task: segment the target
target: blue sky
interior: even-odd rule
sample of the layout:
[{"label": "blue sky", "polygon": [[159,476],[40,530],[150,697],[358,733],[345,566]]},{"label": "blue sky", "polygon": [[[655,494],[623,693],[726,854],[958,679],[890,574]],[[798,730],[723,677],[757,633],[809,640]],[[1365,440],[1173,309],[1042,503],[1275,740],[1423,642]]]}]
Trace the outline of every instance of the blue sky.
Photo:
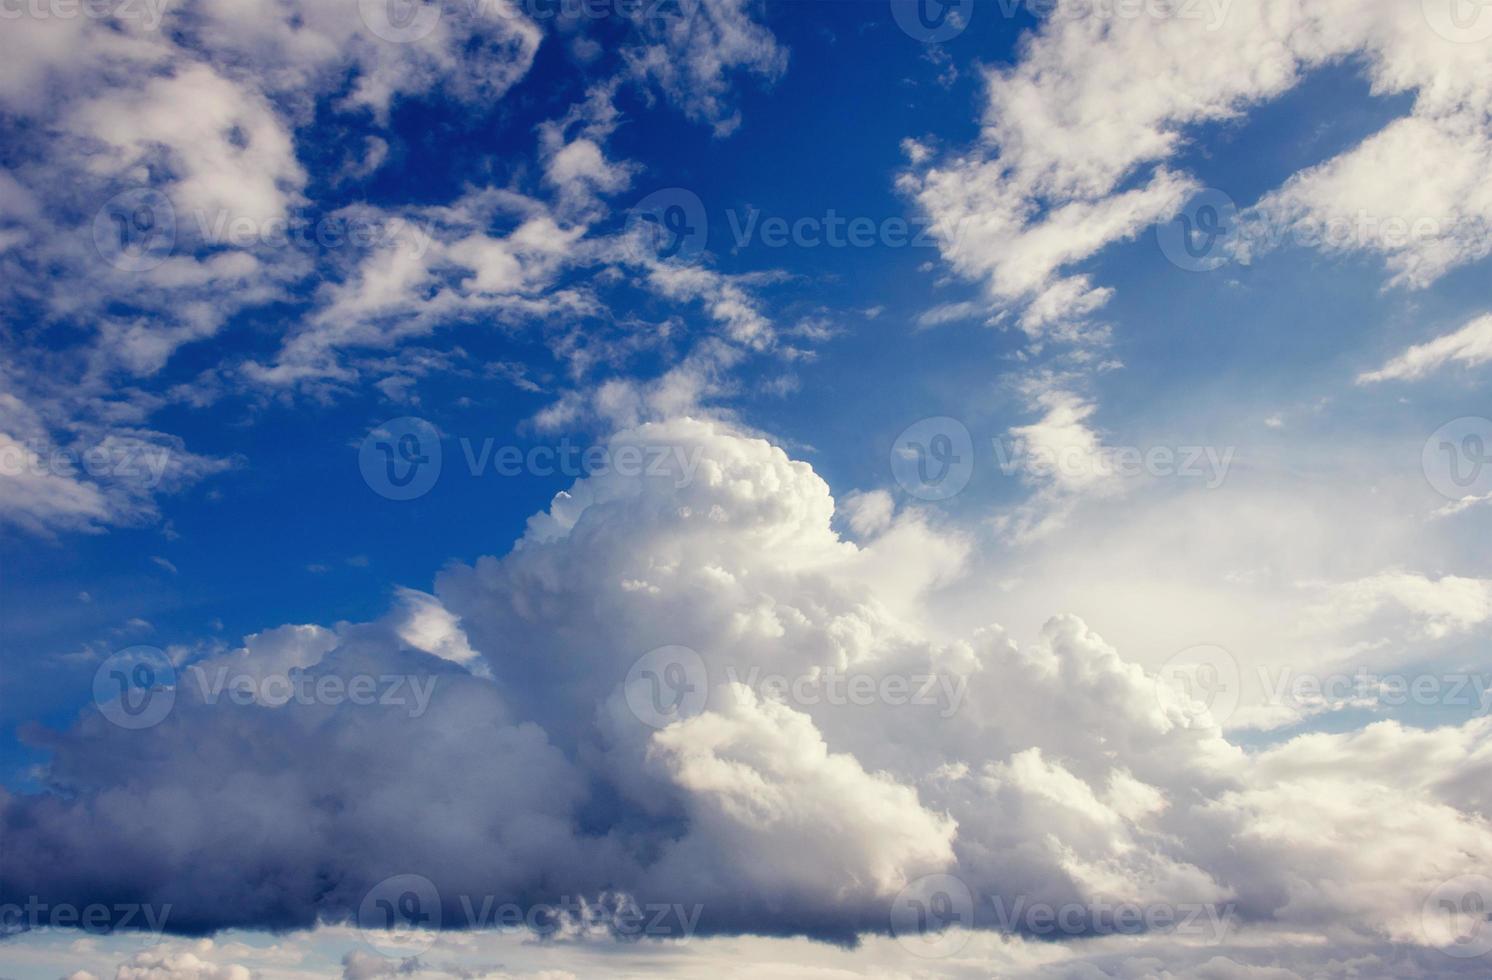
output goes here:
[{"label": "blue sky", "polygon": [[[1366,957],[1384,975],[1467,967],[1419,912],[1444,883],[1488,872],[1489,702],[1492,295],[1488,39],[1435,4],[1148,4],[952,4],[953,35],[932,44],[906,29],[917,3],[710,0],[562,22],[544,5],[448,4],[410,38],[379,4],[294,2],[250,13],[217,3],[110,7],[104,17],[18,7],[0,46],[0,242],[3,649],[0,653],[0,819],[30,857],[0,879],[0,896],[175,903],[189,932],[235,930],[200,948],[41,932],[10,939],[22,976],[206,976],[379,975],[356,906],[391,869],[361,849],[384,825],[380,788],[412,805],[392,852],[451,896],[475,874],[501,902],[608,889],[703,906],[702,943],[624,969],[831,969],[1121,976],[1146,954],[1177,968],[1324,970],[1322,957]],[[137,644],[154,648],[184,685],[195,664],[255,677],[392,672],[439,682],[429,713],[395,721],[356,705],[190,704],[146,734],[108,727],[94,679]],[[1092,923],[1055,945],[967,916],[973,945],[928,959],[885,910],[935,876],[952,876],[978,909],[1004,897],[1229,907],[1238,944],[1162,935],[1132,947]],[[941,677],[964,695],[941,722],[885,704],[861,713],[721,685],[749,669]],[[664,447],[692,466],[676,483],[620,473],[471,471],[484,448]],[[692,648],[711,705],[668,726],[620,726],[643,656]],[[392,500],[360,466],[411,417],[442,463],[429,492]],[[540,953],[491,936],[459,950],[465,970],[589,970],[600,944]],[[1427,683],[1426,697],[1271,695],[1270,683],[1367,675]],[[1388,878],[1363,853],[1409,848],[1391,799],[1403,799],[1443,850]],[[1156,692],[1205,655],[1231,671],[1227,698],[1204,706]],[[44,465],[100,446],[166,462],[159,479]],[[935,435],[967,438],[949,494],[907,480]],[[1232,232],[1189,268],[1173,243],[1219,199]],[[675,257],[643,230],[675,203],[706,233]],[[257,828],[237,825],[243,785],[285,793]],[[370,230],[371,242],[277,240],[286,226]],[[68,836],[87,828],[138,858],[115,868]],[[471,813],[504,807],[516,782],[532,785],[491,840]],[[447,970],[463,940],[441,938],[411,969]],[[823,241],[835,219],[869,230],[863,243]],[[510,860],[462,867],[474,845]],[[261,928],[298,930],[268,950]],[[266,827],[317,826],[299,842]],[[832,847],[812,829],[844,818]],[[291,881],[310,856],[323,880]],[[1368,827],[1345,833],[1338,803]],[[749,771],[768,799],[732,784]]]}]

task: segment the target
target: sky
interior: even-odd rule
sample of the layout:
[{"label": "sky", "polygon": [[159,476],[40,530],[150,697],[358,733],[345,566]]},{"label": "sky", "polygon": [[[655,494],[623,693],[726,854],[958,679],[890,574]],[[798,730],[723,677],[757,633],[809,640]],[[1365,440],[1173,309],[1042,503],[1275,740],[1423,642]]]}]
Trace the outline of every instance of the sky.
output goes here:
[{"label": "sky", "polygon": [[427,0],[13,0],[0,7],[0,978],[24,980],[617,976],[1243,978],[1483,976],[1492,962],[1492,288],[1492,8],[1476,0]]}]

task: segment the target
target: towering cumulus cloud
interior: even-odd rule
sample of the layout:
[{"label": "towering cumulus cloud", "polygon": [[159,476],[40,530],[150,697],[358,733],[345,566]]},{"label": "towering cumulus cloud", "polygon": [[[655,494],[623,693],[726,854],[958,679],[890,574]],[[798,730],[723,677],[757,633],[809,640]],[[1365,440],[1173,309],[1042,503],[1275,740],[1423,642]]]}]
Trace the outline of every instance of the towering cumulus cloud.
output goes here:
[{"label": "towering cumulus cloud", "polygon": [[[611,467],[561,492],[506,555],[446,569],[431,596],[406,590],[389,616],[366,624],[278,629],[227,655],[176,664],[175,704],[156,725],[129,729],[91,708],[63,731],[31,730],[29,740],[52,753],[45,792],[3,797],[2,901],[170,904],[169,930],[200,933],[235,926],[287,928],[354,919],[368,894],[393,875],[422,875],[439,892],[439,924],[462,929],[484,899],[525,904],[571,896],[699,909],[699,933],[802,934],[843,943],[901,927],[896,903],[935,882],[968,891],[967,926],[1040,935],[1031,907],[1070,909],[1062,928],[1072,936],[1113,933],[1115,907],[1184,909],[1221,930],[1313,933],[1350,947],[1441,942],[1425,904],[1447,879],[1492,864],[1492,722],[1414,732],[1387,721],[1350,734],[1310,734],[1251,755],[1227,742],[1205,706],[1127,661],[1077,619],[1058,615],[1026,650],[994,627],[946,638],[914,611],[962,562],[966,544],[913,509],[854,523],[864,540],[843,537],[827,483],[772,443],[717,421],[681,418],[626,430],[609,441]],[[259,680],[274,674],[382,684],[365,703],[281,694]],[[244,677],[257,698],[231,695]]]}]

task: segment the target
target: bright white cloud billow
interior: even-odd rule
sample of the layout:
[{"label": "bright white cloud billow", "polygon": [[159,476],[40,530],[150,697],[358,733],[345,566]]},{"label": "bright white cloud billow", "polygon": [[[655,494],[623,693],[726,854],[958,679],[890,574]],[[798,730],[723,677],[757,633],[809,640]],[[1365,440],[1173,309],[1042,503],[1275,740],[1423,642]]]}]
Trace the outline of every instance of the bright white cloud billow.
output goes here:
[{"label": "bright white cloud billow", "polygon": [[[915,36],[938,3],[823,5],[727,0],[555,4],[500,0],[145,0],[77,17],[0,11],[0,522],[7,559],[1,727],[13,765],[0,781],[0,970],[30,980],[306,980],[313,977],[930,976],[1074,980],[1363,980],[1483,976],[1492,962],[1492,569],[1486,551],[1492,436],[1484,398],[1492,340],[1482,275],[1492,254],[1492,42],[1466,34],[1481,5],[1394,0],[946,5],[945,41]],[[1205,193],[1237,217],[1218,261],[1239,274],[1181,275],[1158,232]],[[927,224],[909,247],[807,241],[831,218]],[[400,497],[374,478],[410,420],[429,496]],[[103,907],[108,931],[31,928],[14,911]],[[742,213],[786,221],[791,245],[740,231]],[[511,458],[584,444],[577,470]],[[347,233],[334,242],[283,239],[308,219]],[[626,923],[637,907],[660,913],[642,939]],[[559,907],[517,926],[488,915]]]},{"label": "bright white cloud billow", "polygon": [[[1076,930],[1104,932],[1103,902],[1208,908],[1240,936],[1262,929],[1329,935],[1345,956],[1387,942],[1428,946],[1422,907],[1442,881],[1492,860],[1483,779],[1492,733],[1486,720],[1419,732],[1387,722],[1354,734],[1306,736],[1253,756],[1227,742],[1205,706],[1127,660],[1073,616],[1052,619],[1037,642],[1021,649],[996,626],[953,640],[936,639],[895,610],[908,597],[881,594],[890,582],[903,583],[897,534],[920,535],[935,555],[939,534],[908,512],[857,545],[831,531],[834,501],[814,470],[765,441],[709,421],[677,420],[620,433],[611,446],[668,447],[695,469],[586,478],[558,498],[510,553],[444,571],[433,598],[408,593],[404,618],[328,632],[305,626],[259,636],[232,657],[325,676],[412,673],[435,685],[427,708],[213,702],[200,688],[181,683],[173,713],[156,727],[126,732],[90,711],[70,729],[40,737],[55,754],[49,778],[70,796],[5,797],[3,818],[15,847],[3,873],[6,891],[80,902],[97,893],[174,905],[182,928],[296,927],[347,919],[381,878],[415,869],[435,882],[454,922],[461,896],[597,895],[618,887],[642,901],[699,904],[703,932],[805,934],[840,940],[887,930],[896,894],[928,874],[955,874],[977,898],[972,923],[994,929],[1017,899],[1086,909]],[[640,713],[628,675],[642,654],[674,644],[697,651],[701,703],[661,728]],[[928,704],[836,703],[761,684],[759,671],[799,678],[828,672],[935,678]],[[1372,595],[1394,594],[1436,620],[1468,618],[1455,583],[1384,580]],[[449,662],[468,643],[492,674],[484,680]]]},{"label": "bright white cloud billow", "polygon": [[1363,384],[1394,380],[1414,381],[1423,378],[1449,364],[1459,364],[1474,368],[1492,359],[1492,314],[1479,318],[1451,333],[1411,347],[1376,370],[1359,375],[1357,382]]}]

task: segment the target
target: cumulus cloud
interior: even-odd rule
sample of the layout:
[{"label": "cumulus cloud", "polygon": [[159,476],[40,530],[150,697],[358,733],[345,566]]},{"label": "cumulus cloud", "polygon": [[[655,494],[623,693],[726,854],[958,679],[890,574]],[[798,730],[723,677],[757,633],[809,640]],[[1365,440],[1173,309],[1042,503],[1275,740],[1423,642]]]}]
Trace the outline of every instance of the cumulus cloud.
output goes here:
[{"label": "cumulus cloud", "polygon": [[[651,467],[594,474],[557,496],[508,554],[445,569],[431,594],[404,592],[389,618],[335,630],[293,626],[251,637],[234,660],[332,678],[400,676],[433,683],[428,711],[323,698],[264,705],[178,684],[172,712],[155,727],[125,731],[91,709],[63,731],[32,730],[28,738],[52,755],[43,793],[6,795],[0,805],[8,851],[0,893],[82,903],[103,898],[172,905],[168,929],[195,933],[233,926],[289,928],[350,919],[372,887],[391,875],[421,873],[439,888],[447,928],[463,926],[461,896],[519,902],[623,892],[639,901],[699,906],[699,933],[805,934],[842,942],[888,930],[895,896],[932,874],[953,874],[970,889],[975,927],[1029,932],[1008,916],[1016,900],[1074,906],[1076,934],[1106,935],[1103,902],[1207,908],[1218,921],[1327,935],[1344,949],[1431,944],[1419,925],[1426,896],[1454,874],[1492,861],[1485,783],[1492,733],[1487,718],[1423,732],[1388,723],[1351,733],[1310,735],[1252,755],[1227,742],[1207,706],[1129,661],[1074,616],[1052,618],[1036,642],[1020,647],[997,627],[936,638],[913,612],[962,548],[921,515],[866,498],[851,511],[861,544],[834,532],[835,504],[822,478],[769,442],[720,422],[679,418],[618,433],[610,450],[662,461]],[[861,676],[880,696],[825,696],[834,677]],[[1433,621],[1466,616],[1439,598],[1419,602]],[[661,713],[660,682],[685,698]],[[491,679],[463,668],[479,656]]]},{"label": "cumulus cloud", "polygon": [[1456,363],[1471,367],[1476,367],[1492,359],[1492,314],[1473,320],[1460,329],[1422,344],[1414,345],[1389,361],[1377,370],[1360,374],[1356,383],[1363,385],[1392,380],[1418,380],[1449,364]]},{"label": "cumulus cloud", "polygon": [[[1393,283],[1422,287],[1454,268],[1488,255],[1492,206],[1483,180],[1491,137],[1486,121],[1492,85],[1478,44],[1464,43],[1415,3],[1270,0],[1262,3],[1167,8],[1170,14],[1125,18],[1062,3],[1025,38],[1014,65],[986,68],[983,127],[977,144],[939,158],[921,141],[908,143],[910,165],[899,185],[928,216],[944,257],[959,275],[982,284],[992,309],[1024,309],[1021,326],[1038,335],[1065,321],[1084,320],[1103,305],[1108,295],[1069,267],[1175,214],[1199,185],[1194,177],[1171,169],[1196,126],[1233,119],[1297,86],[1312,70],[1357,55],[1376,93],[1413,93],[1411,112],[1357,146],[1295,177],[1245,210],[1243,258],[1292,239],[1331,251],[1366,250],[1384,256]],[[1328,235],[1326,229],[1346,225],[1352,234]]]}]

